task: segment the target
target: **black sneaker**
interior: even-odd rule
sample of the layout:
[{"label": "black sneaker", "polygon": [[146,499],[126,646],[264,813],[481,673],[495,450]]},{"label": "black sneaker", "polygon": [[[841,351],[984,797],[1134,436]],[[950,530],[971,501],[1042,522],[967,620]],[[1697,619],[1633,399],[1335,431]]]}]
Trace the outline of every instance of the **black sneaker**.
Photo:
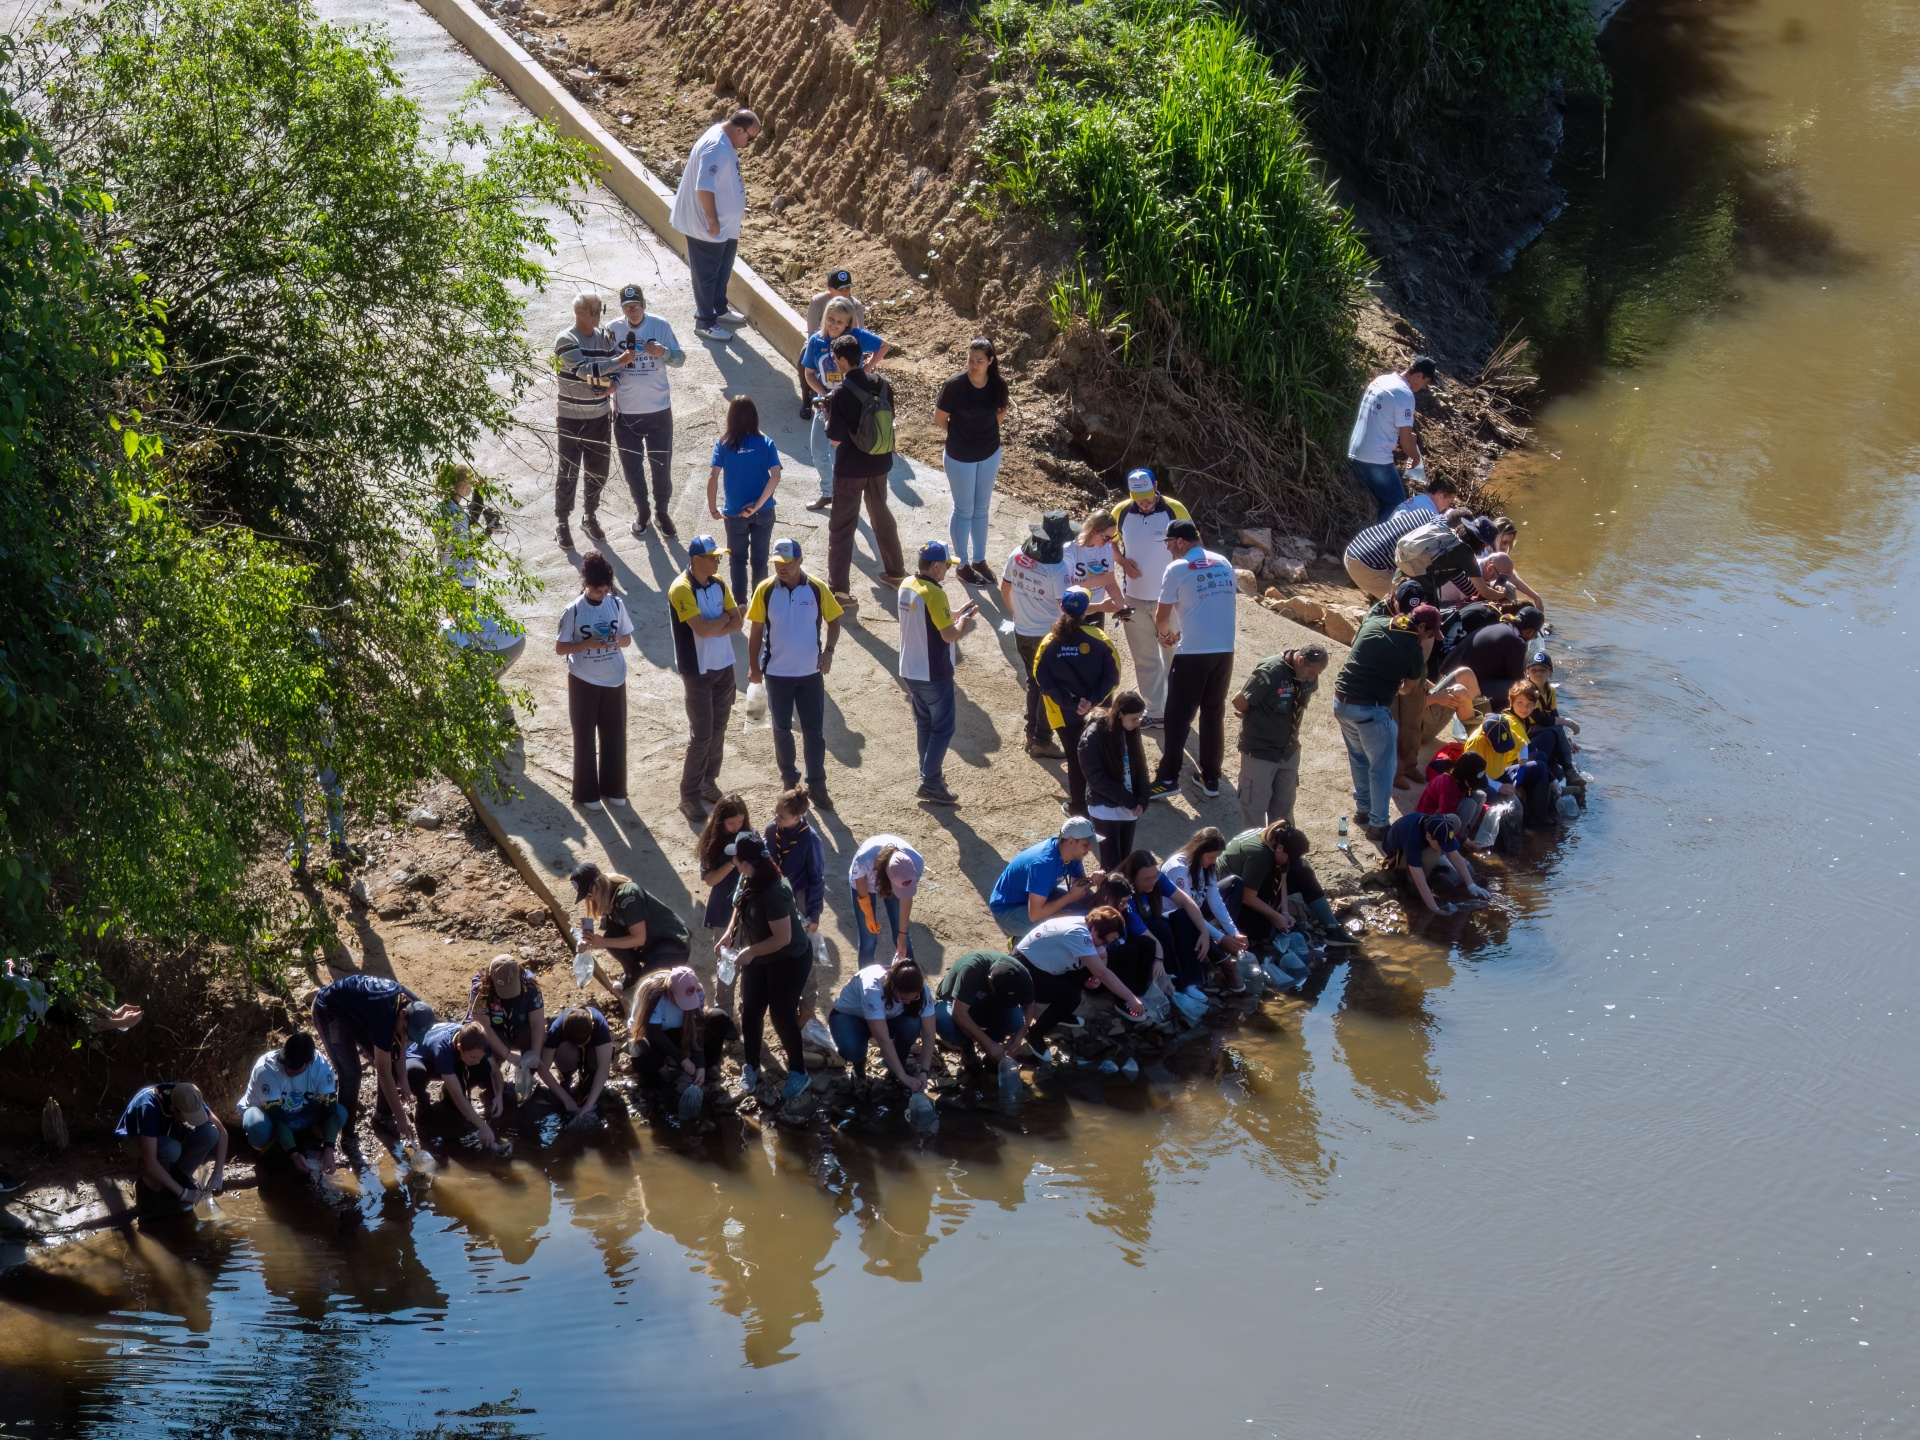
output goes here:
[{"label": "black sneaker", "polygon": [[630,534],[637,539],[643,538],[649,527],[649,521],[644,518],[637,518],[630,527]]},{"label": "black sneaker", "polygon": [[603,540],[607,537],[595,514],[589,513],[583,517],[582,530],[586,535],[595,540]]},{"label": "black sneaker", "polygon": [[830,794],[823,788],[810,787],[810,803],[813,808],[831,812],[837,808]]},{"label": "black sneaker", "polygon": [[937,785],[929,782],[922,782],[916,793],[916,798],[926,803],[949,806],[959,806],[960,800],[942,784]]},{"label": "black sneaker", "polygon": [[669,517],[663,515],[657,519],[657,527],[661,535],[670,540],[679,538],[677,529]]},{"label": "black sneaker", "polygon": [[1201,793],[1208,798],[1218,798],[1221,792],[1220,787],[1217,781],[1210,784],[1203,779],[1198,782]]},{"label": "black sneaker", "polygon": [[1151,784],[1148,793],[1148,802],[1170,799],[1178,795],[1180,791],[1180,784],[1177,779],[1167,781],[1156,781]]},{"label": "black sneaker", "polygon": [[575,545],[568,522],[562,519],[557,525],[555,535],[558,545],[564,550],[573,550]]}]

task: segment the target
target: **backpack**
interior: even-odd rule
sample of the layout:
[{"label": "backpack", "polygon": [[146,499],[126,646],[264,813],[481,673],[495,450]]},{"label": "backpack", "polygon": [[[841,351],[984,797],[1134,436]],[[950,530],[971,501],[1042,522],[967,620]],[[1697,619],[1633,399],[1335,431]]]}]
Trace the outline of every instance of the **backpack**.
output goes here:
[{"label": "backpack", "polygon": [[872,388],[843,381],[843,387],[851,388],[861,401],[861,413],[851,441],[858,450],[869,455],[891,454],[895,447],[893,398],[890,385],[883,377],[867,377]]},{"label": "backpack", "polygon": [[1395,541],[1394,557],[1396,569],[1406,576],[1416,578],[1425,576],[1432,564],[1450,549],[1461,543],[1445,524],[1437,521],[1421,525]]}]

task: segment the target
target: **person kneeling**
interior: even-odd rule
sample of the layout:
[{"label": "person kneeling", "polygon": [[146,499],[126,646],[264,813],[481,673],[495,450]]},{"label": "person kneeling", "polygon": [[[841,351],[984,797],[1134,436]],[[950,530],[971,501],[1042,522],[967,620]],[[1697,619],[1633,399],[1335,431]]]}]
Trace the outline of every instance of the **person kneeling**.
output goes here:
[{"label": "person kneeling", "polygon": [[683,1075],[693,1086],[704,1089],[710,1078],[717,1078],[726,1043],[736,1033],[733,1018],[718,1007],[707,1007],[703,984],[691,968],[683,966],[668,972],[652,972],[641,980],[634,1011],[635,1017],[644,1017],[642,1039],[629,1045],[635,1072],[647,1086],[676,1086]]},{"label": "person kneeling", "polygon": [[1036,998],[1029,1008],[1029,1045],[1037,1056],[1043,1052],[1047,1035],[1076,1012],[1084,991],[1095,983],[1106,987],[1131,1019],[1145,1015],[1144,1003],[1107,965],[1106,948],[1122,940],[1126,926],[1117,910],[1101,904],[1084,917],[1062,916],[1039,922],[1020,941],[1014,953],[1029,972]]},{"label": "person kneeling", "polygon": [[[497,1063],[489,1050],[483,1025],[475,1021],[438,1023],[431,1027],[420,1042],[409,1046],[406,1059],[407,1088],[414,1101],[416,1128],[433,1079],[441,1080],[445,1096],[474,1129],[482,1146],[495,1145],[496,1136],[488,1121],[501,1115],[505,1099]],[[476,1088],[484,1094],[488,1108],[484,1116],[475,1108],[471,1095]]]},{"label": "person kneeling", "polygon": [[935,1009],[936,1030],[940,1040],[959,1051],[964,1066],[974,1067],[982,1051],[990,1062],[998,1064],[1008,1059],[1024,1038],[1027,1027],[1026,1007],[1034,1001],[1034,986],[1027,969],[1011,956],[997,951],[980,950],[966,953],[943,975],[937,991]]},{"label": "person kneeling", "polygon": [[1427,877],[1445,860],[1472,897],[1485,898],[1488,892],[1477,884],[1473,871],[1461,851],[1459,819],[1453,814],[1424,815],[1416,813],[1400,817],[1389,827],[1383,846],[1383,866],[1405,870],[1415,890],[1431,913],[1441,913]]},{"label": "person kneeling", "polygon": [[314,1168],[304,1152],[317,1149],[319,1171],[331,1174],[337,1166],[336,1141],[347,1120],[347,1110],[337,1099],[337,1082],[328,1060],[317,1056],[313,1035],[297,1031],[280,1047],[261,1056],[255,1063],[239,1105],[245,1139],[264,1160],[288,1155],[297,1174],[310,1175]]},{"label": "person kneeling", "polygon": [[574,1006],[549,1023],[540,1078],[572,1120],[594,1114],[611,1069],[612,1033],[601,1011],[591,1006]]},{"label": "person kneeling", "polygon": [[856,1076],[863,1074],[869,1042],[877,1044],[889,1072],[911,1092],[924,1092],[937,1057],[935,1008],[929,1001],[922,971],[913,959],[897,959],[889,966],[874,964],[862,968],[847,983],[835,1001],[828,1023],[837,1051],[852,1067]]}]

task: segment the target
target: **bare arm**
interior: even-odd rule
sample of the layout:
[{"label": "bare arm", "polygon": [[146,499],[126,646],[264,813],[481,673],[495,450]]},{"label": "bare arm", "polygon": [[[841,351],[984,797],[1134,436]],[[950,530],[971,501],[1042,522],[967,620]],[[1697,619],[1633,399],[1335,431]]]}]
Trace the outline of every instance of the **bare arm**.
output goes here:
[{"label": "bare arm", "polygon": [[1097,952],[1082,959],[1087,971],[1120,1000],[1130,1016],[1137,1018],[1144,1013],[1144,1005],[1108,968],[1104,953]]},{"label": "bare arm", "polygon": [[[764,622],[751,622],[748,638],[748,675],[749,683],[759,683],[763,678],[759,665],[759,658],[763,651],[765,628]],[[823,671],[825,667],[825,659],[823,655]]]},{"label": "bare arm", "polygon": [[1423,462],[1413,427],[1409,426],[1398,427],[1399,445],[1401,449],[1407,456],[1411,465],[1418,466]]},{"label": "bare arm", "polygon": [[593,1047],[593,1075],[587,1094],[580,1103],[581,1112],[591,1112],[595,1108],[610,1070],[611,1055],[613,1047],[611,1040]]},{"label": "bare arm", "polygon": [[769,471],[769,478],[760,496],[742,510],[742,516],[748,516],[755,514],[772,498],[780,482],[782,473],[780,466],[772,466]]},{"label": "bare arm", "polygon": [[948,431],[950,420],[949,412],[936,408],[934,415],[936,426],[944,433]]},{"label": "bare arm", "polygon": [[719,466],[711,466],[707,480],[707,501],[710,517],[717,520],[724,519],[723,514],[719,507],[718,489],[722,472]]}]

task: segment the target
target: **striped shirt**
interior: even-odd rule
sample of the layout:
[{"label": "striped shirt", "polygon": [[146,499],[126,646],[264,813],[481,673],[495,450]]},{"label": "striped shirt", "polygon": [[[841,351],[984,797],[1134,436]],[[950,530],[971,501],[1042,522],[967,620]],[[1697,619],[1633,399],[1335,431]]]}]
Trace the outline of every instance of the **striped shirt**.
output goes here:
[{"label": "striped shirt", "polygon": [[609,330],[597,329],[583,333],[575,327],[560,332],[554,347],[556,369],[559,379],[558,416],[564,419],[592,419],[610,415],[611,383],[618,352]]},{"label": "striped shirt", "polygon": [[1392,513],[1383,521],[1356,534],[1346,549],[1345,555],[1374,571],[1391,572],[1395,570],[1394,545],[1402,537],[1423,526],[1440,523],[1431,506],[1418,506],[1408,502]]}]

